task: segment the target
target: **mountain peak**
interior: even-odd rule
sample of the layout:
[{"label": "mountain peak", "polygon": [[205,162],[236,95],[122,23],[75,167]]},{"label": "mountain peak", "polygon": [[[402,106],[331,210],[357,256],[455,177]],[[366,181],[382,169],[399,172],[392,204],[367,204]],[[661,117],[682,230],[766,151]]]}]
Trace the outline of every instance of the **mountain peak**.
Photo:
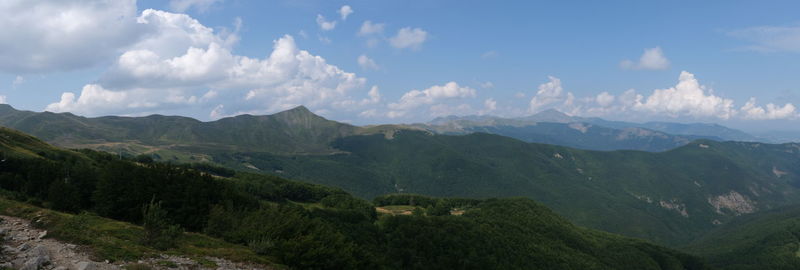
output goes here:
[{"label": "mountain peak", "polygon": [[568,115],[556,109],[551,109],[553,108],[549,109],[548,109],[535,114],[535,115],[544,116],[552,116],[565,117],[569,117]]},{"label": "mountain peak", "polygon": [[313,114],[308,108],[303,105],[299,105],[299,106],[293,108],[285,111],[284,112],[303,113]]},{"label": "mountain peak", "polygon": [[575,120],[573,117],[555,109],[548,109],[524,118],[527,120],[532,120],[538,122],[556,122],[561,123],[574,122]]},{"label": "mountain peak", "polygon": [[324,119],[324,117],[318,115],[309,110],[306,106],[301,105],[291,109],[276,113],[272,115],[280,118],[291,119]]}]

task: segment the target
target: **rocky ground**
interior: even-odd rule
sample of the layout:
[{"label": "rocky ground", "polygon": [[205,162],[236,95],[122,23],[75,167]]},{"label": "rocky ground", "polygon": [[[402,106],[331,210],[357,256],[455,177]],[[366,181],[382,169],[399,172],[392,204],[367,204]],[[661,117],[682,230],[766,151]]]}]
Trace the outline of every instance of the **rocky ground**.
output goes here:
[{"label": "rocky ground", "polygon": [[217,266],[209,267],[207,262],[203,265],[191,259],[179,256],[163,255],[159,257],[149,258],[134,262],[120,262],[114,263],[93,261],[87,249],[79,246],[58,241],[47,237],[47,231],[37,229],[32,227],[29,221],[19,218],[0,215],[0,235],[3,239],[0,257],[0,269],[12,269],[35,270],[39,269],[54,270],[94,270],[117,269],[266,269],[262,267],[237,263],[218,258],[208,257],[204,258]]}]

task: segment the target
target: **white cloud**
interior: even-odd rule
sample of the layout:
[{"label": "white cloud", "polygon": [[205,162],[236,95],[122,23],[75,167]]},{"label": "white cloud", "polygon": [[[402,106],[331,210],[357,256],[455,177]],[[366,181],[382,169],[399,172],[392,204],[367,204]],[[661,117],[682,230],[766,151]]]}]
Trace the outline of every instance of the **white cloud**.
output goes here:
[{"label": "white cloud", "polygon": [[371,69],[375,70],[379,69],[379,67],[374,60],[363,54],[357,58],[358,65],[363,69],[367,70]]},{"label": "white cloud", "polygon": [[209,113],[209,117],[214,120],[226,117],[228,116],[224,114],[224,106],[223,104],[219,104]]},{"label": "white cloud", "polygon": [[123,92],[117,92],[108,90],[97,84],[85,85],[77,99],[74,93],[70,92],[63,93],[59,102],[49,104],[45,109],[46,111],[57,112],[71,112],[89,115],[97,115],[109,109],[126,112],[130,109],[145,108],[149,108],[157,106],[155,103],[138,101],[136,97],[140,97],[143,93],[139,91]]},{"label": "white cloud", "polygon": [[0,95],[0,104],[7,104],[7,97],[4,95]]},{"label": "white cloud", "polygon": [[24,77],[19,75],[18,74],[12,82],[12,88],[15,88],[20,85],[24,83],[25,81]]},{"label": "white cloud", "polygon": [[494,84],[490,81],[485,81],[487,82],[480,83],[480,87],[486,89],[494,88]]},{"label": "white cloud", "polygon": [[174,11],[182,13],[188,10],[193,8],[199,12],[203,13],[207,11],[214,4],[223,2],[223,0],[170,0],[169,7]]},{"label": "white cloud", "polygon": [[361,101],[361,105],[377,104],[377,103],[381,102],[382,99],[378,86],[372,86],[372,87],[368,93],[368,98],[366,98]]},{"label": "white cloud", "polygon": [[340,14],[342,21],[346,20],[348,16],[354,12],[352,8],[348,5],[343,5],[337,12]]},{"label": "white cloud", "polygon": [[[151,111],[167,105],[174,107],[178,104],[202,104],[221,96],[239,100],[224,104],[233,114],[246,113],[267,113],[291,108],[298,105],[305,105],[318,110],[322,110],[338,102],[353,100],[354,89],[363,89],[366,80],[327,63],[325,59],[298,48],[293,38],[287,35],[275,41],[272,53],[263,59],[236,55],[231,52],[232,37],[218,34],[186,15],[152,10],[145,10],[139,20],[143,24],[153,28],[152,35],[121,54],[108,72],[95,84],[86,86],[79,97],[72,93],[65,93],[60,101],[47,106],[50,111],[69,111],[91,115],[129,113],[146,110]],[[176,49],[183,45],[182,52]],[[120,103],[117,99],[126,100]]]},{"label": "white cloud", "polygon": [[[388,104],[388,107],[391,111],[387,114],[390,118],[405,116],[409,111],[414,110],[424,105],[431,105],[431,109],[437,107],[437,113],[441,113],[447,111],[452,111],[447,109],[452,107],[446,107],[446,104],[440,103],[449,100],[454,100],[466,98],[471,98],[476,96],[476,90],[472,88],[459,86],[456,82],[449,82],[444,85],[436,85],[424,90],[411,90],[403,95],[398,102]],[[465,108],[459,105],[459,109]]]},{"label": "white cloud", "polygon": [[379,34],[383,32],[385,27],[385,24],[381,23],[372,23],[371,21],[367,20],[362,24],[358,33],[359,36],[363,36],[375,34]]},{"label": "white cloud", "polygon": [[[215,43],[221,47],[229,50],[239,39],[237,31],[224,31],[216,34],[213,29],[205,26],[195,19],[185,14],[179,14],[156,10],[148,9],[143,11],[137,19],[137,23],[148,29],[148,33],[147,37],[142,39],[126,51],[143,50],[148,50],[163,58],[169,58],[184,55],[189,47],[200,48],[207,48],[210,44]],[[237,30],[241,25],[241,20],[235,20],[234,26]]]},{"label": "white cloud", "polygon": [[428,34],[427,32],[419,28],[414,28],[406,27],[399,30],[397,34],[389,40],[391,45],[396,48],[403,49],[408,48],[416,50],[420,48],[423,43],[427,40]]},{"label": "white cloud", "polygon": [[638,62],[634,62],[630,60],[625,60],[621,62],[620,66],[625,69],[653,70],[663,70],[669,68],[670,64],[669,60],[665,57],[661,48],[659,47],[645,49],[643,53]]},{"label": "white cloud", "polygon": [[113,59],[121,49],[134,43],[145,35],[147,29],[137,22],[137,9],[135,0],[103,1],[43,1],[8,0],[0,2],[0,25],[4,28],[0,32],[0,71],[11,73],[43,72],[65,70],[72,70],[89,67]]},{"label": "white cloud", "polygon": [[760,26],[756,27],[752,27],[729,32],[728,35],[754,43],[744,48],[750,50],[766,52],[778,52],[782,51],[795,53],[800,52],[800,26]]},{"label": "white cloud", "polygon": [[541,110],[547,106],[554,103],[562,101],[564,99],[562,95],[563,89],[561,84],[561,80],[557,78],[552,76],[548,76],[549,81],[538,86],[538,90],[536,94],[530,101],[529,112],[536,112]]},{"label": "white cloud", "polygon": [[790,103],[785,104],[782,108],[772,103],[766,104],[766,109],[755,104],[756,101],[755,98],[750,98],[746,104],[739,110],[742,114],[742,118],[747,119],[754,120],[777,119],[782,119],[797,118],[798,114],[794,105]]},{"label": "white cloud", "polygon": [[369,109],[359,113],[359,117],[366,118],[373,118],[383,116],[375,109]]},{"label": "white cloud", "polygon": [[497,103],[493,98],[489,98],[489,99],[484,100],[484,108],[478,112],[479,115],[483,115],[491,112],[496,110],[497,108]]},{"label": "white cloud", "polygon": [[333,30],[336,26],[337,21],[326,21],[325,17],[323,16],[324,15],[318,14],[316,18],[316,22],[320,28],[321,29],[325,31]]},{"label": "white cloud", "polygon": [[736,111],[733,106],[733,100],[720,97],[713,94],[713,91],[700,84],[693,74],[685,71],[682,71],[679,77],[679,81],[676,86],[666,89],[656,89],[644,102],[636,103],[634,109],[659,114],[665,114],[672,117],[684,116],[701,117],[715,117],[723,119],[728,119],[735,115]]},{"label": "white cloud", "polygon": [[615,99],[614,95],[609,94],[609,93],[604,91],[597,95],[595,99],[596,103],[602,107],[607,107],[611,105],[614,101]]}]

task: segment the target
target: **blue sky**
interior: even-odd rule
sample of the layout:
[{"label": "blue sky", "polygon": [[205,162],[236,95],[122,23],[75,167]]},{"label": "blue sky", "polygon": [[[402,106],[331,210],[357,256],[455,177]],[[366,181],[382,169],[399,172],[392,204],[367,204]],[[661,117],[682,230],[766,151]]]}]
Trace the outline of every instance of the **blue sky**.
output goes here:
[{"label": "blue sky", "polygon": [[[800,3],[793,1],[413,1],[307,1],[179,0],[171,1],[83,1],[7,1],[0,5],[0,27],[11,30],[0,34],[0,94],[5,102],[22,110],[70,112],[85,116],[166,114],[191,116],[205,121],[243,113],[266,114],[301,105],[332,119],[360,124],[420,122],[442,115],[487,114],[514,117],[552,108],[576,115],[635,121],[716,122],[749,130],[793,129],[798,120],[800,97]],[[341,12],[346,5],[351,12]]]}]

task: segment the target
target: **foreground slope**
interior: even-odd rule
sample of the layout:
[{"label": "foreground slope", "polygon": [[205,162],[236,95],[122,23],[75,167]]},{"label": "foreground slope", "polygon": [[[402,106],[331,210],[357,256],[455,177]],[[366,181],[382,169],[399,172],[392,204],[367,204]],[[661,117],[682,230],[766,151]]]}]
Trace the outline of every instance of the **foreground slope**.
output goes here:
[{"label": "foreground slope", "polygon": [[[69,212],[90,211],[108,218],[137,223],[148,217],[141,212],[143,205],[159,204],[169,213],[164,220],[189,231],[206,233],[219,239],[197,236],[191,241],[181,237],[164,251],[159,251],[140,239],[142,232],[134,226],[116,224],[88,213],[74,215],[42,210],[16,202],[0,199],[0,211],[6,214],[37,218],[37,223],[51,231],[54,238],[85,245],[102,258],[110,260],[135,260],[162,252],[174,254],[208,252],[213,245],[229,246],[215,254],[238,260],[273,261],[300,269],[553,269],[706,269],[705,265],[695,257],[640,241],[574,226],[544,207],[528,199],[459,200],[428,199],[439,201],[434,206],[418,207],[411,216],[377,215],[371,203],[353,197],[337,189],[295,182],[274,177],[249,174],[236,174],[232,177],[212,176],[218,170],[206,171],[179,166],[121,159],[117,156],[91,151],[68,151],[50,147],[34,138],[3,128],[0,137],[18,139],[2,141],[0,148],[7,158],[0,165],[0,190],[3,196]],[[22,153],[38,153],[32,157]]]}]

